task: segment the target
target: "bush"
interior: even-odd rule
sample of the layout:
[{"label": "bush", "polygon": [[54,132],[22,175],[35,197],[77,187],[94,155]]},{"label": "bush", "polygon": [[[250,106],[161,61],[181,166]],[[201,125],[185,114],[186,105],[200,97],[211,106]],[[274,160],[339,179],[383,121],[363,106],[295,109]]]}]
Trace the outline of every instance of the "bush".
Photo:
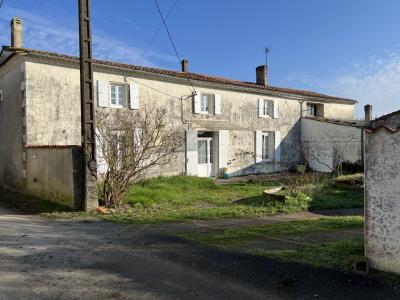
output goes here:
[{"label": "bush", "polygon": [[346,174],[362,173],[364,171],[364,167],[362,162],[363,161],[359,160],[355,162],[350,162],[348,161],[342,162],[341,169],[342,167],[342,172]]},{"label": "bush", "polygon": [[353,186],[357,185],[362,186],[364,183],[364,175],[361,173],[356,173],[358,174],[344,175],[339,176],[334,180],[334,184],[337,185]]}]

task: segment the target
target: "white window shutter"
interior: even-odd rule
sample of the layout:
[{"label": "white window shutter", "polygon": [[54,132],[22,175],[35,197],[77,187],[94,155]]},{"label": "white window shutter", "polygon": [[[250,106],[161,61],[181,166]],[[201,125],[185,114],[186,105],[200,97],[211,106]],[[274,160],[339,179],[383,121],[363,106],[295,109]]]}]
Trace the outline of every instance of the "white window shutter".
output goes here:
[{"label": "white window shutter", "polygon": [[275,161],[280,161],[281,159],[281,139],[280,132],[276,131],[275,130],[275,135],[274,133],[275,139],[274,143],[275,147],[275,156],[274,154]]},{"label": "white window shutter", "polygon": [[217,114],[221,114],[221,96],[219,94],[215,94],[214,103],[214,113]]},{"label": "white window shutter", "polygon": [[277,119],[278,117],[278,101],[273,101],[273,118]]},{"label": "white window shutter", "polygon": [[218,167],[219,169],[227,167],[228,159],[229,139],[229,131],[227,130],[220,130],[218,133]]},{"label": "white window shutter", "polygon": [[129,85],[130,95],[130,109],[138,110],[139,108],[139,88],[137,84],[130,83],[132,84]]},{"label": "white window shutter", "polygon": [[261,161],[262,161],[262,131],[255,131],[255,162],[257,163]]},{"label": "white window shutter", "polygon": [[186,171],[187,175],[195,176],[197,175],[198,155],[198,140],[197,131],[193,130],[187,130],[186,133]]},{"label": "white window shutter", "polygon": [[193,97],[194,104],[193,102],[193,112],[197,114],[198,113],[200,113],[201,107],[201,96],[200,92],[196,92],[198,93]]},{"label": "white window shutter", "polygon": [[98,103],[98,107],[109,107],[110,102],[109,99],[109,83],[106,81],[98,80],[97,83],[97,93]]},{"label": "white window shutter", "polygon": [[260,118],[264,116],[264,100],[262,99],[258,99],[258,115]]}]

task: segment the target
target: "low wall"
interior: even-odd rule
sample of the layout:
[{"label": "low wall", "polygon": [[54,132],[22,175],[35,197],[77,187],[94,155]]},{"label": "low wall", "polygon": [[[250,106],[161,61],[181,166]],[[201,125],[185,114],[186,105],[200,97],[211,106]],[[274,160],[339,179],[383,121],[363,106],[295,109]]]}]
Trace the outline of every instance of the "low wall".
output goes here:
[{"label": "low wall", "polygon": [[81,156],[81,151],[80,147],[74,146],[68,146],[66,147],[32,147],[26,148],[26,191],[31,194],[40,198],[45,199],[65,205],[76,209],[80,208],[82,203],[81,182],[82,177]]},{"label": "low wall", "polygon": [[305,158],[309,163],[311,168],[316,171],[323,172],[328,172],[332,171],[332,167],[339,161],[347,161],[353,163],[362,160],[362,144],[361,140],[362,130],[361,126],[353,126],[342,123],[332,123],[316,119],[304,118],[301,121],[301,125],[302,129],[301,134],[302,148],[304,152]]},{"label": "low wall", "polygon": [[390,132],[384,129],[373,132],[366,132],[365,137],[365,254],[369,261],[371,267],[380,270],[400,273],[400,131],[394,132]]}]

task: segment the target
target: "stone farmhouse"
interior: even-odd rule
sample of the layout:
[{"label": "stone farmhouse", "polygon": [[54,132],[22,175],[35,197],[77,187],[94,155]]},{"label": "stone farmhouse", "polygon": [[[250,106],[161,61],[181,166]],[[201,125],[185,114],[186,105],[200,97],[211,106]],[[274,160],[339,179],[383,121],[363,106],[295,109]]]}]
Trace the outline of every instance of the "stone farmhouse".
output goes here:
[{"label": "stone farmhouse", "polygon": [[[309,91],[269,86],[267,65],[256,67],[255,82],[245,82],[189,72],[189,62],[184,60],[180,71],[166,70],[99,60],[95,60],[94,67],[96,109],[109,111],[150,109],[158,107],[166,108],[169,118],[185,140],[174,163],[155,173],[162,175],[183,174],[210,177],[220,176],[222,170],[229,176],[236,176],[275,172],[290,169],[303,162],[302,151],[302,139],[307,142],[319,142],[320,138],[306,133],[324,130],[332,134],[350,135],[353,142],[344,153],[345,159],[353,161],[361,159],[361,128],[352,126],[356,101]],[[0,157],[0,186],[26,192],[74,206],[79,202],[79,148],[81,144],[79,57],[22,48],[22,19],[14,18],[11,22],[11,46],[3,46],[0,56]],[[334,147],[330,146],[324,153],[333,153]],[[315,162],[314,166],[317,170],[322,167]],[[307,125],[301,122],[312,122]]]}]

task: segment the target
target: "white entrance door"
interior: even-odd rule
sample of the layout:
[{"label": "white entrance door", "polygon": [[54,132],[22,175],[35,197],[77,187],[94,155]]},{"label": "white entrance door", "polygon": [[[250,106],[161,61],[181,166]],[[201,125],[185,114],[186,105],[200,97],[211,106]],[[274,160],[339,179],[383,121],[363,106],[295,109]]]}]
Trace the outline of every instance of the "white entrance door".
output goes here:
[{"label": "white entrance door", "polygon": [[211,138],[200,138],[199,136],[198,141],[198,167],[197,169],[199,178],[200,177],[210,177],[214,176],[214,156],[213,154],[214,150],[213,139]]}]

